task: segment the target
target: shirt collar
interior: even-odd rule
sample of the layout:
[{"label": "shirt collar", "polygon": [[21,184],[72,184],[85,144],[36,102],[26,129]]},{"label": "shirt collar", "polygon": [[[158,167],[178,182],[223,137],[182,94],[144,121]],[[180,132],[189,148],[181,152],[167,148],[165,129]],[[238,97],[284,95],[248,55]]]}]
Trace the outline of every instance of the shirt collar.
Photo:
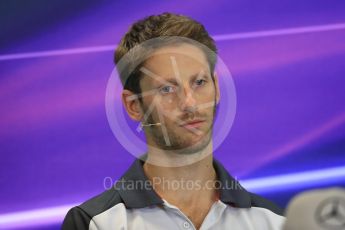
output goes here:
[{"label": "shirt collar", "polygon": [[[144,172],[143,167],[144,162],[141,158],[134,161],[134,162],[120,180],[116,183],[115,187],[118,191],[127,208],[142,208],[154,205],[162,205],[164,202],[154,190]],[[215,169],[219,183],[219,191],[220,195],[219,199],[223,202],[236,207],[243,208],[247,208],[251,207],[251,201],[250,194],[236,181],[218,161],[214,159],[213,161],[213,165]]]}]

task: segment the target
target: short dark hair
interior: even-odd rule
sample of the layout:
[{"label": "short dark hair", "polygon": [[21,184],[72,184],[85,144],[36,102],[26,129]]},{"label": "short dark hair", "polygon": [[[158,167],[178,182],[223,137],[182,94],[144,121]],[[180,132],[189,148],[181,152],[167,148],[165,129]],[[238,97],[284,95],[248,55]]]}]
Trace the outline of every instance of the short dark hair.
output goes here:
[{"label": "short dark hair", "polygon": [[[152,15],[138,21],[133,24],[121,40],[115,51],[114,60],[115,64],[118,64],[122,57],[123,57],[134,47],[144,42],[154,38],[175,36],[182,37],[196,41],[200,43],[212,51],[213,55],[210,55],[208,51],[203,50],[209,63],[212,76],[215,67],[217,50],[214,40],[210,36],[204,26],[200,23],[189,17],[181,15],[169,13],[163,13],[158,15]],[[142,75],[139,70],[139,67],[128,76],[122,77],[120,71],[119,72],[121,80],[126,79],[124,83],[124,89],[127,89],[137,94],[141,93],[140,85],[139,83]]]}]

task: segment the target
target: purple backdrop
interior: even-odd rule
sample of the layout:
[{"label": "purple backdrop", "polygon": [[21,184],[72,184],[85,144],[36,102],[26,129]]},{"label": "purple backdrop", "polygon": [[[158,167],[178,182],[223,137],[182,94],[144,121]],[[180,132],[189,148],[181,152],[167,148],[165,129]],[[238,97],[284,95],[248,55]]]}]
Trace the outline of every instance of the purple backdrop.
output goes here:
[{"label": "purple backdrop", "polygon": [[[113,68],[112,57],[115,46],[133,21],[148,15],[168,11],[188,15],[203,23],[217,42],[219,53],[233,75],[237,93],[237,113],[233,127],[228,137],[215,154],[232,174],[248,183],[248,187],[284,206],[294,194],[312,187],[345,186],[345,77],[345,1],[266,1],[262,2],[230,1],[204,1],[196,3],[191,1],[133,1],[129,2],[103,1],[39,1],[1,1],[0,16],[2,24],[0,55],[0,150],[1,154],[0,183],[0,228],[18,227],[58,229],[65,209],[103,191],[103,181],[105,177],[118,178],[134,159],[117,141],[110,130],[105,113],[104,100],[107,81]],[[263,178],[281,176],[294,176],[296,182],[284,185],[284,180],[268,186],[254,186],[253,182]],[[317,171],[324,175],[336,167],[337,171],[327,178],[318,177]],[[35,211],[43,211],[51,215],[40,217]],[[21,225],[17,220],[27,216],[27,222]],[[298,181],[305,173],[310,179]]]}]

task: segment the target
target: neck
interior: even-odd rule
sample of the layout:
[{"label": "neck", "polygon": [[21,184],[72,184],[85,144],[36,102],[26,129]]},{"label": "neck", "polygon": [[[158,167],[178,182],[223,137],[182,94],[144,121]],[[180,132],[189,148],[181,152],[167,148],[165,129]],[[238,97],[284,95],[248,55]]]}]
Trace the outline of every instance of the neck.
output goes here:
[{"label": "neck", "polygon": [[[215,198],[215,191],[212,186],[216,179],[216,174],[213,165],[212,142],[211,140],[210,143],[200,152],[189,155],[174,154],[161,151],[148,152],[148,157],[144,165],[144,171],[146,175],[153,183],[155,191],[163,198],[169,201],[186,201],[190,202],[198,199],[202,196],[209,196],[211,200]],[[202,189],[199,187],[207,184],[208,188],[206,189]],[[159,164],[157,164],[158,158],[159,160]]]},{"label": "neck", "polygon": [[[160,149],[154,142],[148,144],[148,152],[146,162],[147,164],[161,166],[167,168],[183,168],[183,166],[189,166],[193,167],[193,165],[197,165],[196,163],[200,162],[201,164],[203,159],[207,159],[212,161],[213,143],[211,138],[207,144],[204,148],[196,152],[192,153],[182,153],[177,151]],[[186,167],[189,168],[191,167]]]},{"label": "neck", "polygon": [[[213,157],[211,153],[200,160],[187,165],[179,166],[172,166],[170,167],[158,165],[153,164],[148,161],[145,162],[144,167],[144,171],[150,180],[151,179],[158,178],[168,180],[178,180],[182,179],[195,181],[198,180],[202,181],[209,180],[215,180],[215,171],[213,167]],[[173,159],[172,165],[175,165],[176,159]],[[164,161],[167,163],[171,161],[169,158],[169,161]]]}]

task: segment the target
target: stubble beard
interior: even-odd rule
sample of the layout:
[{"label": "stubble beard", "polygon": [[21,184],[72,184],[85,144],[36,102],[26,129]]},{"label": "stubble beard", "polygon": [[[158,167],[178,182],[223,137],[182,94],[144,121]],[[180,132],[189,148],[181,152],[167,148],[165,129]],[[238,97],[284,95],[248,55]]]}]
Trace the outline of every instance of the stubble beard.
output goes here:
[{"label": "stubble beard", "polygon": [[[149,135],[157,147],[160,149],[178,154],[185,155],[189,155],[199,153],[207,147],[212,139],[213,130],[214,122],[216,114],[217,106],[215,101],[213,108],[213,112],[212,121],[210,125],[205,132],[201,133],[201,138],[197,140],[193,145],[182,137],[184,136],[178,134],[174,132],[172,128],[167,127],[167,134],[171,145],[167,145],[166,140],[163,135],[162,126],[151,126],[147,127],[147,134],[145,131],[145,136]],[[151,114],[147,118],[147,123],[151,124],[162,123],[153,118]],[[190,132],[190,131],[186,129],[186,132]],[[147,110],[143,107],[144,111]],[[195,135],[197,134],[192,134]]]}]

